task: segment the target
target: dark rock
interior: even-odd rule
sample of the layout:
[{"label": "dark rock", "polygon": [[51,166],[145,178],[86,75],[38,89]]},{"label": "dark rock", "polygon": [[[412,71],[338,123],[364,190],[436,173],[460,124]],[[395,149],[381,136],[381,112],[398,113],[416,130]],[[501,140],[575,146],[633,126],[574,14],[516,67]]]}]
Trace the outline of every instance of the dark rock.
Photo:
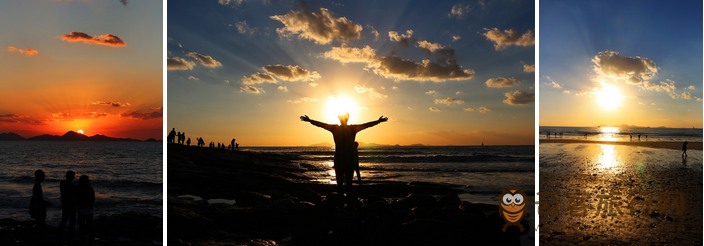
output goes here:
[{"label": "dark rock", "polygon": [[401,205],[402,205],[409,208],[419,207],[417,208],[428,208],[433,206],[437,203],[436,202],[435,198],[429,195],[425,195],[413,193],[400,200]]},{"label": "dark rock", "polygon": [[459,207],[462,202],[456,193],[451,193],[442,197],[442,198],[437,202],[443,206],[452,207]]}]

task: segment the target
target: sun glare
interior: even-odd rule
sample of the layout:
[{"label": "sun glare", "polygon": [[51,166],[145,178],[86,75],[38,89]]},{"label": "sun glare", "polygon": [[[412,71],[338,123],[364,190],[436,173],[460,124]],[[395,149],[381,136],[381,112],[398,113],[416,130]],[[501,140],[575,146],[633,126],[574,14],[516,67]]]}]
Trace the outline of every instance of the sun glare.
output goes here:
[{"label": "sun glare", "polygon": [[326,116],[335,121],[338,121],[338,115],[348,113],[350,114],[350,118],[354,117],[354,113],[355,105],[353,101],[346,97],[334,96],[328,97],[328,102],[326,110]]},{"label": "sun glare", "polygon": [[78,130],[77,133],[82,134],[84,134],[83,130]]},{"label": "sun glare", "polygon": [[608,109],[612,109],[616,107],[621,106],[620,101],[621,103],[622,96],[619,90],[616,88],[612,86],[608,86],[608,87],[603,88],[599,93],[597,97],[597,102],[603,107]]}]

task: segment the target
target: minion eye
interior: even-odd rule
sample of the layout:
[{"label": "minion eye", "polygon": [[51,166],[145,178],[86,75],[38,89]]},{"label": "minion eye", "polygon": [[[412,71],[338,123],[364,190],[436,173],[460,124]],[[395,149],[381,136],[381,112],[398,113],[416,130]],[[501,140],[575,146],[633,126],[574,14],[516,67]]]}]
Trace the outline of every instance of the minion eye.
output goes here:
[{"label": "minion eye", "polygon": [[516,205],[520,205],[523,204],[524,200],[524,197],[520,194],[516,194],[515,193],[514,198]]},{"label": "minion eye", "polygon": [[514,196],[510,194],[505,194],[502,198],[502,202],[506,205],[510,205],[513,201],[514,200]]}]

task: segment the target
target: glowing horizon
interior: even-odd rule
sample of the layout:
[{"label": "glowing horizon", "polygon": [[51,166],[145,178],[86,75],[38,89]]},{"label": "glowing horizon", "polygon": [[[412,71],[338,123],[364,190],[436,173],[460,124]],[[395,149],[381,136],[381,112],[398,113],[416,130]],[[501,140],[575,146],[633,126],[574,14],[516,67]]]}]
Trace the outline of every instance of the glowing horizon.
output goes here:
[{"label": "glowing horizon", "polygon": [[81,1],[13,1],[0,3],[0,15],[4,20],[0,26],[0,31],[14,34],[4,36],[0,52],[0,74],[4,75],[0,93],[0,133],[12,132],[27,138],[44,134],[62,135],[69,131],[83,130],[91,135],[103,135],[120,138],[146,139],[150,138],[163,139],[162,103],[163,96],[162,81],[162,4],[158,2]]},{"label": "glowing horizon", "polygon": [[[350,114],[349,124],[358,124],[376,120],[382,116],[389,117],[389,121],[359,133],[356,140],[367,143],[408,145],[412,144],[441,145],[514,145],[534,143],[534,5],[520,2],[492,2],[483,9],[470,7],[466,2],[386,1],[357,1],[343,3],[323,2],[317,5],[297,3],[292,5],[249,1],[231,3],[169,1],[167,57],[169,116],[168,129],[186,133],[187,138],[203,137],[206,142],[229,143],[233,137],[243,146],[302,146],[333,142],[329,133],[298,119],[303,115],[330,124],[339,124],[338,114],[346,112]],[[325,27],[308,23],[313,19]],[[412,18],[429,14],[429,19]],[[375,10],[385,10],[378,14],[367,14]],[[183,16],[194,17],[187,21]]]}]

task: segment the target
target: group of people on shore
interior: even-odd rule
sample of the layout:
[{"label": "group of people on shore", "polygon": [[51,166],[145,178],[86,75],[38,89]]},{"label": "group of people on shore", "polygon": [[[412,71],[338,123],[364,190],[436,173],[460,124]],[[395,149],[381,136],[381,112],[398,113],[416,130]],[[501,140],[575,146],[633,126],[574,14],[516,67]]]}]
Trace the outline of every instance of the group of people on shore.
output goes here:
[{"label": "group of people on shore", "polygon": [[352,200],[352,196],[350,193],[355,170],[359,179],[361,182],[360,170],[359,172],[358,144],[355,140],[357,133],[367,128],[372,127],[382,122],[385,122],[389,119],[382,116],[377,120],[357,125],[348,125],[349,113],[338,115],[341,124],[327,124],[311,119],[306,115],[300,117],[300,120],[311,123],[312,125],[320,127],[332,133],[334,139],[335,145],[334,166],[333,166],[336,178],[336,184],[338,192],[340,204],[342,206]]},{"label": "group of people on shore", "polygon": [[[185,143],[186,146],[190,146],[191,140],[189,137],[186,141],[185,132],[176,132],[174,127],[170,132],[167,137],[167,143],[173,143],[176,138],[177,144],[182,145]],[[230,145],[226,145],[223,143],[218,142],[216,143],[211,141],[209,144],[209,148],[213,148],[222,149],[227,149],[233,151],[239,151],[239,143],[236,143],[236,139],[232,138]],[[202,137],[197,137],[197,147],[204,147],[205,143]]]},{"label": "group of people on shore", "polygon": [[[69,232],[68,241],[70,245],[74,243],[74,231],[76,219],[78,219],[79,229],[79,241],[82,245],[87,234],[89,241],[92,237],[93,205],[95,201],[95,193],[90,184],[90,178],[86,175],[82,175],[78,180],[78,185],[74,185],[75,172],[70,170],[66,174],[66,179],[60,182],[60,188],[62,212],[62,218],[58,228],[57,239],[58,245],[62,245],[62,241],[66,222],[68,222]],[[35,226],[28,234],[25,239],[27,241],[36,234],[38,233],[40,242],[44,242],[44,233],[46,224],[47,208],[54,205],[44,199],[41,183],[45,180],[45,173],[40,169],[34,172],[35,178],[35,182],[33,187],[29,213],[36,222]]]}]

